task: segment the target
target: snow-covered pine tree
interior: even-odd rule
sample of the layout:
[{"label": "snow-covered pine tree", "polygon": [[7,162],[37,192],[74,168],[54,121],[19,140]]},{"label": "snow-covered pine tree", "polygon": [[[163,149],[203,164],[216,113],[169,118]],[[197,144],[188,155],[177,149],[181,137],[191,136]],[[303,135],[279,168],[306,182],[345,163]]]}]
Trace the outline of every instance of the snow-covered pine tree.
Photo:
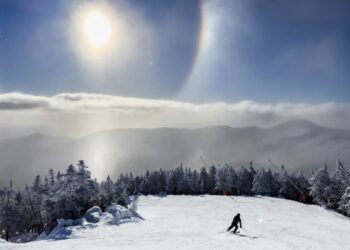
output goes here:
[{"label": "snow-covered pine tree", "polygon": [[307,195],[309,188],[309,183],[307,179],[304,175],[302,171],[303,170],[300,170],[297,175],[296,177],[297,181],[297,185],[302,192],[303,190],[303,194]]},{"label": "snow-covered pine tree", "polygon": [[267,173],[266,173],[265,169],[260,169],[262,170],[258,170],[255,175],[253,181],[252,191],[254,194],[263,195],[271,195],[271,187],[269,182]]},{"label": "snow-covered pine tree", "polygon": [[142,193],[142,188],[141,190],[143,180],[143,176],[135,176],[134,179],[134,185],[135,189],[134,190],[134,194],[138,194],[137,195],[141,193]]},{"label": "snow-covered pine tree", "polygon": [[157,191],[161,193],[165,193],[167,190],[167,176],[165,171],[161,169],[159,171],[159,178],[157,186]]},{"label": "snow-covered pine tree", "polygon": [[15,195],[12,184],[12,181],[10,181],[10,185],[8,188],[6,187],[0,190],[0,233],[4,233],[5,239],[7,241],[10,239],[11,235],[15,233],[18,230],[21,216],[19,211],[18,204],[16,204]]},{"label": "snow-covered pine tree", "polygon": [[205,167],[202,167],[199,174],[199,192],[202,194],[204,194],[208,192],[208,174]]},{"label": "snow-covered pine tree", "polygon": [[296,186],[298,182],[298,181],[295,175],[293,174],[291,175],[289,174],[285,171],[282,175],[280,185],[281,185],[279,190],[278,195],[286,199],[297,200],[298,198],[298,191],[294,185],[291,183],[295,183]]},{"label": "snow-covered pine tree", "polygon": [[223,169],[223,191],[225,195],[230,195],[232,192],[233,187],[233,183],[230,169],[230,166],[227,164],[226,163]]},{"label": "snow-covered pine tree", "polygon": [[132,172],[130,172],[129,175],[129,183],[128,192],[130,195],[134,195],[137,194],[136,187],[135,179]]},{"label": "snow-covered pine tree", "polygon": [[200,192],[200,184],[199,175],[197,170],[194,170],[192,174],[191,182],[190,186],[192,195],[193,194],[199,194]]},{"label": "snow-covered pine tree", "polygon": [[192,194],[193,190],[192,192],[191,184],[192,178],[192,173],[190,169],[188,168],[186,168],[184,172],[182,188],[182,194]]},{"label": "snow-covered pine tree", "polygon": [[99,188],[97,182],[91,179],[90,171],[88,171],[84,161],[78,161],[78,171],[73,165],[69,165],[64,175],[57,178],[56,183],[50,194],[46,196],[44,204],[46,210],[49,214],[48,224],[54,227],[56,219],[61,218],[72,219],[81,217],[86,210],[92,206],[98,204],[99,194]]},{"label": "snow-covered pine tree", "polygon": [[23,219],[27,225],[27,228],[31,230],[40,234],[44,228],[45,223],[44,222],[44,210],[42,205],[43,199],[43,194],[34,192],[32,188],[26,186],[22,194],[22,200],[21,207]]},{"label": "snow-covered pine tree", "polygon": [[267,176],[268,182],[270,186],[270,190],[271,194],[269,194],[273,197],[277,197],[278,196],[278,192],[280,188],[278,181],[275,177],[276,177],[276,175],[272,173],[271,169],[269,168],[267,172]]},{"label": "snow-covered pine tree", "polygon": [[43,189],[43,185],[42,184],[40,175],[37,175],[34,180],[32,187],[32,191],[38,193],[42,193]]},{"label": "snow-covered pine tree", "polygon": [[338,211],[339,211],[345,215],[350,216],[350,186],[348,187],[347,187],[344,193],[341,198],[340,202],[339,203]]},{"label": "snow-covered pine tree", "polygon": [[[345,168],[342,163],[338,158],[337,161],[337,165],[335,173],[335,180],[340,183],[341,183],[343,189],[350,186],[350,172],[346,169]],[[345,189],[344,190],[345,192]]]},{"label": "snow-covered pine tree", "polygon": [[76,190],[75,197],[78,213],[81,215],[89,208],[96,204],[98,204],[99,190],[97,182],[95,180],[91,179],[91,173],[88,169],[88,167],[83,160],[80,160],[77,165],[76,182]]},{"label": "snow-covered pine tree", "polygon": [[242,166],[239,172],[238,173],[239,178],[238,187],[238,191],[239,195],[251,195],[252,193],[252,189],[254,177],[256,173],[256,172],[252,165],[249,170],[243,166]]},{"label": "snow-covered pine tree", "polygon": [[56,180],[57,182],[61,182],[62,180],[62,175],[60,171],[58,171],[56,176]]},{"label": "snow-covered pine tree", "polygon": [[228,164],[224,164],[226,165],[222,168],[217,168],[216,172],[215,185],[215,189],[214,189],[217,194],[223,194],[227,195],[232,193],[231,192],[233,188],[233,181],[232,179],[230,166]]},{"label": "snow-covered pine tree", "polygon": [[225,182],[224,175],[224,169],[220,168],[217,168],[215,178],[215,185],[214,190],[216,194],[220,194],[220,195],[224,193],[225,185],[224,187]]},{"label": "snow-covered pine tree", "polygon": [[39,234],[43,231],[44,227],[44,211],[42,208],[44,194],[48,191],[48,184],[46,181],[46,187],[42,184],[40,175],[37,175],[34,180],[32,187],[26,192],[28,201],[29,202],[31,203],[31,207],[33,215],[33,219],[31,227]]},{"label": "snow-covered pine tree", "polygon": [[48,180],[49,178],[49,184],[52,188],[55,184],[55,176],[54,171],[53,169],[49,169]]},{"label": "snow-covered pine tree", "polygon": [[232,166],[230,166],[229,171],[230,179],[231,183],[230,187],[231,185],[231,195],[237,195],[238,193],[238,189],[239,179],[238,175],[235,170]]},{"label": "snow-covered pine tree", "polygon": [[[127,184],[128,179],[122,173],[117,181],[116,180],[115,187],[115,199],[117,203],[123,206],[127,207],[130,202],[128,190],[128,182]],[[150,177],[149,175],[148,181],[150,181]],[[150,183],[146,184],[149,185],[150,185]]]},{"label": "snow-covered pine tree", "polygon": [[309,193],[312,198],[313,196],[313,200],[316,204],[323,205],[327,205],[332,197],[329,197],[329,192],[326,193],[327,188],[331,186],[332,183],[328,172],[326,162],[323,167],[316,171],[309,180],[310,186],[310,191]]},{"label": "snow-covered pine tree", "polygon": [[109,175],[108,176],[105,182],[104,180],[101,184],[100,190],[101,204],[102,207],[105,207],[114,201],[115,201],[115,186]]},{"label": "snow-covered pine tree", "polygon": [[46,200],[45,199],[46,207],[51,207],[50,211],[49,222],[50,225],[54,226],[56,222],[56,219],[60,218],[64,218],[68,219],[77,218],[79,214],[76,209],[77,207],[75,194],[78,187],[77,174],[76,168],[72,164],[68,166],[68,167],[64,175],[61,175],[57,182],[54,195]]},{"label": "snow-covered pine tree", "polygon": [[174,194],[176,193],[176,189],[175,180],[174,170],[170,170],[169,172],[168,170],[167,181],[167,192],[170,194]]},{"label": "snow-covered pine tree", "polygon": [[210,194],[214,194],[216,193],[215,188],[216,179],[217,169],[213,164],[209,169],[207,184],[207,193]]},{"label": "snow-covered pine tree", "polygon": [[150,178],[151,180],[151,175],[149,170],[147,168],[147,170],[144,177],[143,178],[141,186],[142,192],[143,194],[147,195],[151,193],[151,183],[149,182],[151,182]]},{"label": "snow-covered pine tree", "polygon": [[184,172],[182,164],[182,162],[179,167],[175,169],[174,173],[175,183],[175,194],[182,194],[183,190],[184,176]]},{"label": "snow-covered pine tree", "polygon": [[333,191],[336,198],[335,198],[338,203],[341,199],[347,187],[350,187],[350,175],[349,171],[346,170],[342,163],[338,158],[337,160],[337,164],[335,172],[331,179],[332,179],[333,187]]}]

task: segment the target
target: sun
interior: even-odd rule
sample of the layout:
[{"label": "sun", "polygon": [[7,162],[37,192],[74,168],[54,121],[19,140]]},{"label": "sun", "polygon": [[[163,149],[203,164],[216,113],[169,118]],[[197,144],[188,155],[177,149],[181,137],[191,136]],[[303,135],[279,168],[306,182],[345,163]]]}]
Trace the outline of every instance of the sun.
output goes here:
[{"label": "sun", "polygon": [[84,18],[83,23],[83,33],[85,38],[90,45],[96,48],[100,48],[103,47],[110,41],[112,33],[112,26],[110,20],[101,11],[97,10],[92,10],[88,12]]}]

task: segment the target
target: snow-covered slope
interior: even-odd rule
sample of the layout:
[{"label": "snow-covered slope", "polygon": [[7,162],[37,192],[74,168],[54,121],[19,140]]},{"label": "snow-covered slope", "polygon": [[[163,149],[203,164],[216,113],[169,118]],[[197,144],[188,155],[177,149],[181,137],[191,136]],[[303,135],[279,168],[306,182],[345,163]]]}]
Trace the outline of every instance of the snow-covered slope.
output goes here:
[{"label": "snow-covered slope", "polygon": [[[116,225],[102,224],[94,228],[85,228],[81,230],[73,230],[70,239],[62,240],[39,241],[23,244],[9,244],[0,242],[0,249],[11,250],[18,249],[22,250],[75,249],[178,249],[298,249],[349,249],[350,239],[350,219],[343,216],[314,205],[307,205],[287,200],[265,197],[241,197],[209,196],[177,196],[159,197],[150,196],[141,197],[138,206],[138,212],[144,217],[146,221]],[[237,212],[241,213],[243,225],[240,236],[225,232],[231,221],[233,216]]]}]

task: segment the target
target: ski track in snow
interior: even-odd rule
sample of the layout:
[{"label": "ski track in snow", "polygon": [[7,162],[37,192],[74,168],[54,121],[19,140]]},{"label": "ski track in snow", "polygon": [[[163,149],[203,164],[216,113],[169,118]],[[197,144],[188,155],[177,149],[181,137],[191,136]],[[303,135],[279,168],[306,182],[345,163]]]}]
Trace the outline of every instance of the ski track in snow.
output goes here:
[{"label": "ski track in snow", "polygon": [[[94,228],[74,229],[70,239],[62,240],[49,240],[37,241],[24,244],[4,243],[0,241],[0,249],[9,250],[30,250],[97,249],[212,249],[308,249],[350,249],[350,220],[346,217],[314,205],[306,205],[292,201],[267,197],[237,197],[231,198],[223,196],[176,196],[158,197],[154,196],[140,197],[138,205],[138,213],[145,218],[145,221],[129,223],[113,226],[102,224]],[[237,212],[241,213],[243,228],[240,236],[225,232]]]}]

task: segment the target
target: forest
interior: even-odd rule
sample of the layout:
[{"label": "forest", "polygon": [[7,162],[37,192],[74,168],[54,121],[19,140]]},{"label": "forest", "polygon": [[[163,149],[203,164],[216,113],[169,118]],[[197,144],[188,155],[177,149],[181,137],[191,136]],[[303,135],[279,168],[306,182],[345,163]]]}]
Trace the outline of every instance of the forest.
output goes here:
[{"label": "forest", "polygon": [[119,178],[114,181],[108,176],[105,181],[100,182],[92,178],[91,173],[84,161],[80,160],[76,165],[69,165],[64,173],[49,170],[47,176],[43,177],[36,175],[31,185],[27,185],[22,189],[16,190],[11,180],[9,185],[0,189],[0,229],[1,237],[8,240],[12,237],[21,233],[27,233],[39,235],[43,232],[48,232],[56,226],[58,218],[73,219],[82,217],[87,210],[93,206],[104,208],[112,203],[117,203],[126,207],[130,204],[130,196],[141,195],[201,195],[205,194],[214,195],[241,195],[248,196],[259,195],[277,197],[308,203],[317,204],[325,208],[334,210],[350,217],[350,173],[343,165],[341,161],[337,159],[337,165],[333,174],[329,173],[326,164],[311,174],[309,178],[305,177],[301,171],[297,174],[289,174],[283,166],[272,171],[271,169],[257,168],[250,161],[249,166],[237,168],[229,164],[203,167],[199,170],[193,170],[180,164],[177,168],[170,170],[147,171],[142,175],[135,176],[131,173],[120,174]]}]

